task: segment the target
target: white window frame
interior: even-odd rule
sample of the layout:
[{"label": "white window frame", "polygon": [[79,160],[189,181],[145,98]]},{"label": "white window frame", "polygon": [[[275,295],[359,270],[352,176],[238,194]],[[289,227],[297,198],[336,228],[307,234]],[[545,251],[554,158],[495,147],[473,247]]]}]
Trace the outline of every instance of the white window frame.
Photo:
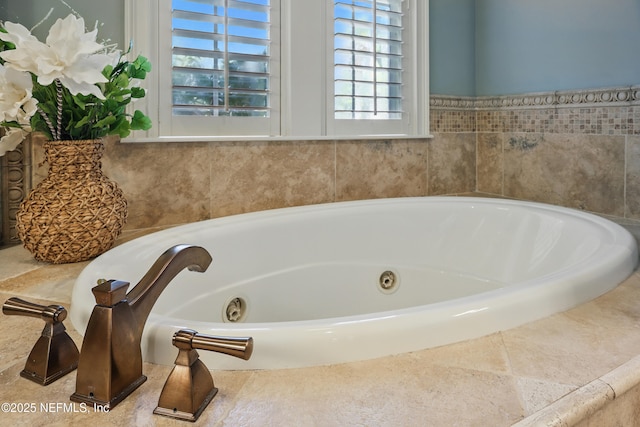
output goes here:
[{"label": "white window frame", "polygon": [[[170,62],[163,72],[160,59],[171,51],[171,36],[160,36],[159,21],[169,11],[160,7],[160,3],[170,3],[171,0],[125,0],[125,40],[133,40],[133,53],[147,56],[154,67],[142,84],[147,90],[147,97],[136,101],[135,108],[144,110],[154,122],[149,131],[135,131],[126,141],[135,142],[164,141],[268,140],[286,140],[423,138],[429,136],[429,127],[428,0],[405,0],[405,25],[416,37],[407,37],[408,60],[403,75],[404,94],[403,101],[404,118],[393,123],[389,120],[338,120],[334,119],[333,22],[333,0],[280,0],[280,41],[279,58],[275,55],[275,64],[271,71],[276,78],[272,79],[271,112],[272,124],[266,127],[253,127],[247,124],[251,117],[211,117],[210,132],[186,133],[194,128],[184,116],[179,116],[176,125],[170,116],[170,85],[171,77]],[[238,120],[242,121],[242,133],[233,132]],[[322,37],[304,37],[299,34],[322,34]]]}]

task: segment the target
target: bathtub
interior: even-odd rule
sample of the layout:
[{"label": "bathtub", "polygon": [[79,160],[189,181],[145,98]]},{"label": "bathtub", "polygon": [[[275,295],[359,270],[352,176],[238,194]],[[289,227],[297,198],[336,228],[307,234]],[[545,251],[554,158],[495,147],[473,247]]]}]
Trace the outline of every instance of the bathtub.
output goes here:
[{"label": "bathtub", "polygon": [[145,327],[142,345],[144,361],[172,365],[178,350],[172,346],[173,332],[186,327],[204,334],[228,336],[253,336],[255,344],[253,355],[249,361],[200,350],[200,357],[210,369],[272,369],[301,367],[348,362],[414,351],[474,338],[504,330],[572,308],[609,291],[627,278],[636,267],[638,256],[635,240],[624,228],[600,217],[571,209],[537,203],[485,198],[447,197],[426,197],[357,201],[288,208],[231,216],[184,225],[161,231],[122,244],[93,260],[80,274],[73,288],[70,319],[77,330],[83,332],[95,302],[90,290],[100,278],[126,280],[134,286],[162,252],[176,244],[188,243],[205,247],[214,258],[206,273],[182,271],[157,300]]}]

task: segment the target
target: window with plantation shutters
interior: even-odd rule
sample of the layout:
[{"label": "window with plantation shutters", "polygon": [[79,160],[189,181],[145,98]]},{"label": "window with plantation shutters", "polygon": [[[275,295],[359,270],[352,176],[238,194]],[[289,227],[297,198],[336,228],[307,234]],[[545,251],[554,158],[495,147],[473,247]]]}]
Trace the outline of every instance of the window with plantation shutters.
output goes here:
[{"label": "window with plantation shutters", "polygon": [[180,140],[218,138],[229,136],[271,137],[280,135],[280,19],[279,0],[131,0],[128,7],[139,13],[157,15],[157,41],[150,35],[141,32],[140,36],[148,36],[152,52],[155,44],[158,54],[150,77],[157,79],[157,92],[158,116],[151,131],[161,137]]},{"label": "window with plantation shutters", "polygon": [[403,110],[403,21],[402,0],[339,0],[334,2],[334,50],[334,79],[335,119],[401,119]]},{"label": "window with plantation shutters", "polygon": [[428,61],[427,44],[428,18],[428,2],[421,0],[332,0],[332,71],[327,85],[332,88],[331,99],[326,101],[331,109],[327,122],[328,133],[345,136],[370,137],[397,137],[428,134]]},{"label": "window with plantation shutters", "polygon": [[173,0],[172,21],[172,95],[173,115],[236,116],[247,116],[268,117],[270,104],[270,0]]},{"label": "window with plantation shutters", "polygon": [[148,56],[154,68],[143,83],[149,91],[135,108],[146,110],[154,123],[149,131],[134,134],[131,140],[148,141],[283,140],[393,138],[424,137],[429,135],[428,90],[428,0],[125,0],[126,37],[134,40],[134,51]]}]

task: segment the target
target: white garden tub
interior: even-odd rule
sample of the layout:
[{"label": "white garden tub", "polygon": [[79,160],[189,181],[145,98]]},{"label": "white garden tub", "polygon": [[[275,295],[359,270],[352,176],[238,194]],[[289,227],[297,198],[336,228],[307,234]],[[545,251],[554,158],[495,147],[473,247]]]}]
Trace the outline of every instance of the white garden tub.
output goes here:
[{"label": "white garden tub", "polygon": [[514,327],[574,307],[613,289],[635,269],[638,257],[635,240],[625,229],[603,218],[575,210],[536,203],[498,199],[453,197],[429,197],[357,201],[280,209],[232,216],[179,226],[142,237],[116,247],[90,263],[79,276],[73,290],[70,317],[77,330],[84,331],[95,301],[90,290],[100,278],[125,280],[135,285],[164,250],[182,243],[204,246],[214,259],[205,274],[184,270],[170,283],[156,303],[146,325],[142,344],[144,361],[172,365],[178,352],[172,345],[173,332],[185,327],[203,334],[254,337],[255,348],[249,362],[206,351],[198,352],[210,369],[269,369],[298,367],[354,361],[413,351],[473,338]]}]

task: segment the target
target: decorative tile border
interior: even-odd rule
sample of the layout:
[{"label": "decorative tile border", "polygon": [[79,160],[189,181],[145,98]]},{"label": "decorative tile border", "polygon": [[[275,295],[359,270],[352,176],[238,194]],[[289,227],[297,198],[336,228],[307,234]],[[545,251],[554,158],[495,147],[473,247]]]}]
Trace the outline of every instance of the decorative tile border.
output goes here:
[{"label": "decorative tile border", "polygon": [[640,86],[573,91],[566,91],[490,97],[464,97],[431,95],[431,124],[433,132],[532,132],[577,133],[612,135],[640,135]]},{"label": "decorative tile border", "polygon": [[640,105],[640,87],[628,87],[624,88],[617,88],[571,91],[561,91],[545,93],[537,93],[514,96],[486,97],[480,97],[476,98],[475,108],[478,110],[486,109],[505,108],[517,108],[524,109],[557,107],[560,108],[580,108],[599,107]]},{"label": "decorative tile border", "polygon": [[464,96],[430,95],[430,107],[435,109],[475,110],[516,109],[549,108],[559,107],[568,108],[577,108],[615,106],[627,106],[640,105],[640,86],[583,90],[546,92],[500,96],[486,96],[472,97]]},{"label": "decorative tile border", "polygon": [[443,95],[438,95],[430,94],[430,109],[435,110],[461,110],[476,111],[476,97]]},{"label": "decorative tile border", "polygon": [[612,107],[607,107],[559,108],[555,107],[544,109],[522,109],[514,110],[506,109],[477,111],[476,124],[477,132],[528,132],[551,133],[576,133],[602,135],[640,135],[640,106],[626,106]]},{"label": "decorative tile border", "polygon": [[477,112],[472,109],[464,110],[450,109],[442,110],[431,108],[430,111],[430,124],[432,132],[476,132],[476,128]]}]

